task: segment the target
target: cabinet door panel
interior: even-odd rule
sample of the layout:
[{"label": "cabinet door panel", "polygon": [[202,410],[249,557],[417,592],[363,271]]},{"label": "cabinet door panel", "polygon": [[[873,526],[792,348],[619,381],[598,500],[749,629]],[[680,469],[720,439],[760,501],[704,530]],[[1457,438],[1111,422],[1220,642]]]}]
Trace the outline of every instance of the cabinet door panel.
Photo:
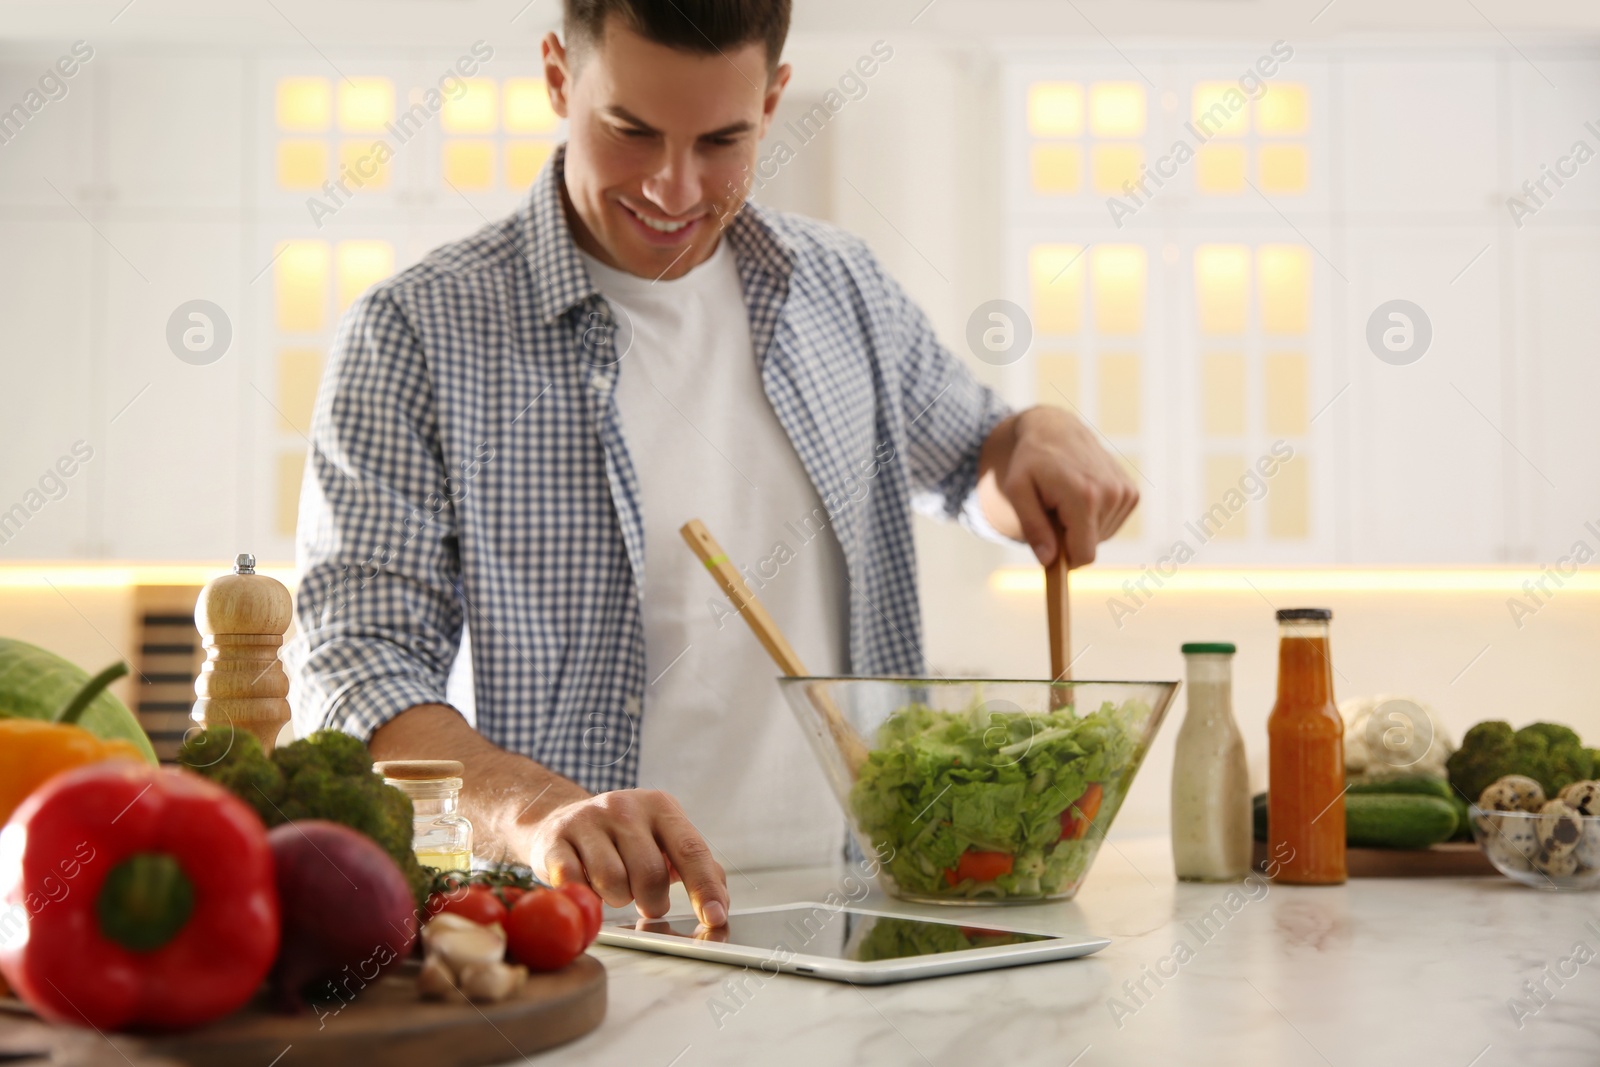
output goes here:
[{"label": "cabinet door panel", "polygon": [[[1462,267],[1495,236],[1486,226],[1356,229],[1351,243],[1350,296],[1343,328],[1350,372],[1350,389],[1327,413],[1344,427],[1353,452],[1349,487],[1351,552],[1358,563],[1480,563],[1497,559],[1504,543],[1505,465],[1516,458],[1501,433],[1516,441],[1518,433],[1502,391],[1500,345],[1501,261],[1491,247],[1462,275]],[[1423,309],[1432,333],[1428,349],[1414,362],[1398,366],[1384,361],[1368,344],[1368,323],[1380,306],[1394,299],[1407,299]],[[1384,316],[1384,328],[1404,328],[1402,323]]]},{"label": "cabinet door panel", "polygon": [[[0,428],[0,559],[63,558],[86,552],[90,490],[104,463],[104,440],[91,416],[90,335],[90,272],[92,232],[79,221],[0,222],[0,337],[0,377],[7,394],[6,414]],[[93,454],[86,463],[55,467],[80,439]],[[71,476],[61,476],[65,468],[74,468]]]}]

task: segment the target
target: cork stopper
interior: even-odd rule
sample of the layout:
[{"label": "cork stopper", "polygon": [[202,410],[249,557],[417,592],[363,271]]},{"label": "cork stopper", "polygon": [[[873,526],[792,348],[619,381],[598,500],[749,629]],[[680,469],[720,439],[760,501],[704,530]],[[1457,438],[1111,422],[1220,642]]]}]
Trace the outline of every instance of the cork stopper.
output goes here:
[{"label": "cork stopper", "polygon": [[195,683],[197,699],[190,717],[208,726],[230,724],[254,734],[269,753],[283,725],[289,721],[288,679],[278,658],[279,647],[292,619],[292,601],[287,588],[273,578],[257,573],[255,556],[242,552],[236,559],[232,572],[213,579],[203,587],[196,602],[195,621],[208,656]]},{"label": "cork stopper", "polygon": [[398,781],[435,781],[461,777],[464,773],[464,763],[453,760],[389,760],[374,762],[373,768],[385,778]]}]

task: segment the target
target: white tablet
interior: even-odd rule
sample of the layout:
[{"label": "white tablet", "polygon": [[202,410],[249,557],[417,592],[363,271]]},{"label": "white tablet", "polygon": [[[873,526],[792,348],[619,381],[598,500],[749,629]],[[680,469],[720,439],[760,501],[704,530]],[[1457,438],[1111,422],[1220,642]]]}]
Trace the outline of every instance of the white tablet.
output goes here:
[{"label": "white tablet", "polygon": [[1111,942],[1103,938],[1068,936],[1000,927],[974,917],[966,922],[937,920],[810,902],[763,908],[733,910],[725,927],[706,929],[691,915],[604,923],[596,940],[603,944],[759,968],[773,975],[784,972],[862,984],[878,984],[1078,957],[1096,952]]}]

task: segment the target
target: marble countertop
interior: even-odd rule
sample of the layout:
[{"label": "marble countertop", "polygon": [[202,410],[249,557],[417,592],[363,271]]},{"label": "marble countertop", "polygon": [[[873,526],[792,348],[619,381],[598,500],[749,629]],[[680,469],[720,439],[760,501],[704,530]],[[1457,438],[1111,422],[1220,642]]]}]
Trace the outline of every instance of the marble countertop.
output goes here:
[{"label": "marble countertop", "polygon": [[[1340,887],[1294,888],[1254,879],[1236,886],[1176,883],[1166,838],[1108,841],[1076,900],[1045,906],[958,910],[960,916],[1040,930],[1107,935],[1113,944],[1085,959],[867,988],[789,975],[747,977],[724,965],[599,946],[592,949],[609,970],[609,1016],[597,1031],[542,1058],[564,1064],[693,1067],[705,1064],[906,1065],[968,1067],[990,1063],[1089,1066],[1123,1063],[1447,1067],[1600,1063],[1600,895],[1545,893],[1500,878],[1357,880]],[[831,891],[877,910],[948,917],[954,909],[901,904],[865,887],[843,867],[729,874],[735,908],[826,898]]]}]

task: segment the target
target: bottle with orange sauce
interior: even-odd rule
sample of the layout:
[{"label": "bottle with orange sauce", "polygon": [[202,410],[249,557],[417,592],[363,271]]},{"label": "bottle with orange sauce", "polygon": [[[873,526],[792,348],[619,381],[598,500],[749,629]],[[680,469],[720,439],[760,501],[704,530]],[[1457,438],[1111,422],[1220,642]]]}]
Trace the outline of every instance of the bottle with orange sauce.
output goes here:
[{"label": "bottle with orange sauce", "polygon": [[1339,884],[1346,881],[1346,825],[1344,797],[1343,723],[1334,701],[1329,640],[1330,610],[1318,608],[1279,609],[1280,641],[1277,700],[1269,718],[1269,852],[1277,863],[1274,881],[1290,884]]}]

